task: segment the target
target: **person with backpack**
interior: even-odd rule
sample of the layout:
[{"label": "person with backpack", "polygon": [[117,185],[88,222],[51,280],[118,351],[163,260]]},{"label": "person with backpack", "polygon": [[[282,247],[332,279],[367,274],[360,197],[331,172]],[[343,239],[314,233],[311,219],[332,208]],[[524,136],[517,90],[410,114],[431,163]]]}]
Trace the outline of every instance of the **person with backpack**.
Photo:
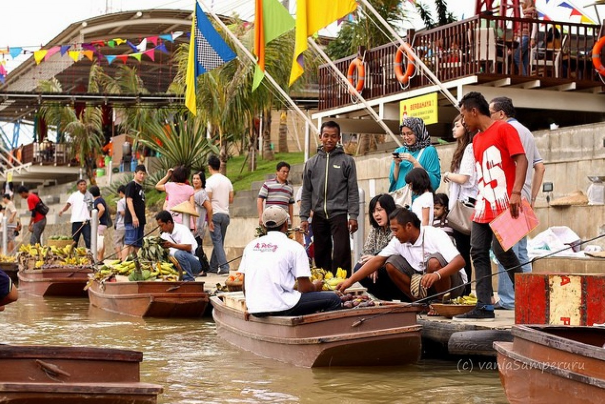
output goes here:
[{"label": "person with backpack", "polygon": [[17,191],[23,199],[27,200],[28,209],[31,213],[31,219],[27,229],[31,232],[30,240],[30,244],[41,243],[42,234],[44,231],[46,224],[46,215],[48,212],[48,208],[37,195],[29,191],[27,187],[21,185],[17,190]]}]

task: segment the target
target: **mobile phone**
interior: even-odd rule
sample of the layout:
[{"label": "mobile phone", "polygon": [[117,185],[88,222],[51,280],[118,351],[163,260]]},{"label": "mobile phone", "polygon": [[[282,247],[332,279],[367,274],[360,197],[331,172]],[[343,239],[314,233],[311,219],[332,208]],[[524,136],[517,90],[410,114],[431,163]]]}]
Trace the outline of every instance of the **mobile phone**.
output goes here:
[{"label": "mobile phone", "polygon": [[393,157],[397,157],[395,158],[399,157],[399,153],[395,152],[392,153]]}]

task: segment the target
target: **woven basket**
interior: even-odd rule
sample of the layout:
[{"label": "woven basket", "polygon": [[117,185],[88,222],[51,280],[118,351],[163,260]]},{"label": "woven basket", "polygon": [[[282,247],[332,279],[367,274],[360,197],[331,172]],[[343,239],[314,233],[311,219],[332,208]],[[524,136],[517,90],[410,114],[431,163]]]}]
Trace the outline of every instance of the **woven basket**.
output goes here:
[{"label": "woven basket", "polygon": [[225,280],[225,285],[226,285],[229,292],[235,292],[242,291],[243,289],[243,282],[241,281],[231,281],[227,280],[226,282]]},{"label": "woven basket", "polygon": [[59,248],[62,248],[66,246],[74,243],[75,242],[71,239],[69,240],[48,240],[46,243],[47,246],[55,246]]}]

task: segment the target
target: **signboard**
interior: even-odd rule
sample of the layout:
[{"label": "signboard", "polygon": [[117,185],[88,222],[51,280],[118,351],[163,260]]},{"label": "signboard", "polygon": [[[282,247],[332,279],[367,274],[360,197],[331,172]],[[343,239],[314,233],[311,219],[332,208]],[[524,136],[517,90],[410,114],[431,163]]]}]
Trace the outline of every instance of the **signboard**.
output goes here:
[{"label": "signboard", "polygon": [[436,93],[429,94],[400,101],[400,124],[404,117],[409,116],[423,119],[425,125],[433,124],[438,122],[438,94]]}]

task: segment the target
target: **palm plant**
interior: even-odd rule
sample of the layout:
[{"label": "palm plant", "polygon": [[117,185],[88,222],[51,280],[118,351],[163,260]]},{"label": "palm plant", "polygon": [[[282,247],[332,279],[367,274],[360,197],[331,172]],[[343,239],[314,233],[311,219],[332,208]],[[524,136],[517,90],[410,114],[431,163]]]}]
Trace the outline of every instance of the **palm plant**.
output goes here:
[{"label": "palm plant", "polygon": [[[102,131],[102,112],[100,107],[86,106],[82,111],[77,114],[73,106],[68,106],[48,103],[44,103],[40,109],[40,114],[46,121],[55,126],[58,133],[65,133],[68,141],[72,144],[72,149],[74,152],[74,157],[79,161],[92,185],[96,184],[94,172],[94,159],[96,155],[100,153],[103,145],[104,139]],[[38,91],[49,93],[62,93],[62,87],[60,83],[55,77],[49,80],[41,80],[38,84]]]},{"label": "palm plant", "polygon": [[456,21],[453,13],[447,10],[447,4],[446,0],[435,0],[435,9],[437,13],[437,17],[438,18],[434,19],[429,5],[420,2],[416,2],[416,8],[419,15],[423,21],[427,29],[430,29],[439,26],[445,25],[450,23]]}]

